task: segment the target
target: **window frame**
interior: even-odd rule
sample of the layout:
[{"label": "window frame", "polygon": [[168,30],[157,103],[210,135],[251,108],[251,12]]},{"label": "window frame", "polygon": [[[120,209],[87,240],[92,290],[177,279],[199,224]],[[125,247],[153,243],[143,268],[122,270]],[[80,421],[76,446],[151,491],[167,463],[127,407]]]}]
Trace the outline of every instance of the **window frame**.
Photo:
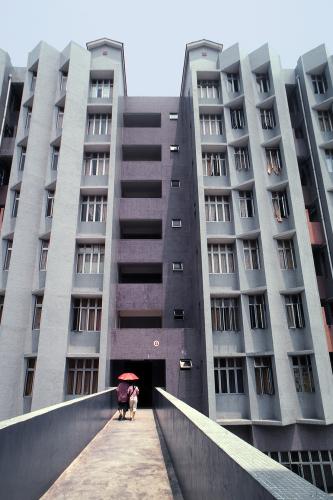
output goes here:
[{"label": "window frame", "polygon": [[47,264],[49,245],[49,240],[41,240],[40,252],[39,267],[39,271],[46,271],[47,269]]},{"label": "window frame", "polygon": [[223,177],[228,175],[227,166],[227,159],[225,153],[212,153],[202,152],[202,158],[203,176],[214,176]]},{"label": "window frame", "polygon": [[16,190],[14,190],[13,193],[14,193],[14,197],[12,211],[11,215],[13,218],[17,218],[18,214],[19,205],[20,199],[20,191]]},{"label": "window frame", "polygon": [[256,330],[267,329],[268,325],[267,322],[266,301],[264,293],[257,295],[248,295],[249,303],[249,307],[250,327],[252,330]]},{"label": "window frame", "polygon": [[78,244],[76,252],[76,274],[86,274],[90,275],[92,274],[99,275],[104,273],[105,246],[104,244],[100,243],[87,243],[83,244]]},{"label": "window frame", "polygon": [[12,253],[13,244],[13,240],[11,239],[7,239],[6,242],[6,248],[5,257],[4,261],[3,270],[7,271],[9,270]]},{"label": "window frame", "polygon": [[208,99],[206,100],[215,99],[219,99],[220,97],[220,84],[219,80],[197,80],[197,85],[198,93],[200,93],[199,98],[202,99]]},{"label": "window frame", "polygon": [[274,107],[270,107],[272,108],[260,108],[260,112],[261,124],[263,130],[273,130],[276,126],[276,121],[275,116]]},{"label": "window frame", "polygon": [[[241,219],[246,218],[251,218],[255,216],[255,208],[254,201],[253,190],[248,190],[250,191],[238,191],[239,209],[239,215]],[[252,211],[252,215],[248,215],[251,213]]]},{"label": "window frame", "polygon": [[244,371],[244,362],[242,357],[214,357],[214,372],[215,390],[215,394],[223,394],[234,395],[245,394]]},{"label": "window frame", "polygon": [[280,223],[289,218],[290,213],[289,208],[288,197],[286,189],[281,191],[271,191],[273,212],[275,220]]},{"label": "window frame", "polygon": [[89,84],[89,97],[93,99],[108,99],[112,98],[113,88],[113,80],[111,79],[92,79]]},{"label": "window frame", "polygon": [[301,294],[287,294],[289,295],[284,295],[286,315],[288,327],[290,329],[301,329],[305,328],[305,320]]},{"label": "window frame", "polygon": [[106,136],[111,134],[112,113],[88,113],[87,118],[86,134],[89,136]]},{"label": "window frame", "polygon": [[241,84],[240,77],[239,73],[227,73],[226,75],[227,91],[230,93],[239,93],[241,90]]},{"label": "window frame", "polygon": [[107,195],[82,195],[80,201],[80,222],[101,222],[105,223],[107,215]]},{"label": "window frame", "polygon": [[33,315],[32,330],[40,330],[41,319],[42,315],[43,301],[43,295],[35,295],[34,298],[34,308]]},{"label": "window frame", "polygon": [[277,247],[279,259],[280,267],[281,270],[293,270],[297,268],[296,261],[294,245],[293,238],[289,239],[277,239]]},{"label": "window frame", "polygon": [[110,161],[110,156],[108,152],[85,152],[83,160],[83,175],[90,177],[99,176],[103,176],[108,175],[109,171]]},{"label": "window frame", "polygon": [[236,271],[236,260],[235,247],[233,244],[213,243],[208,243],[207,246],[208,254],[209,274],[234,274]]},{"label": "window frame", "polygon": [[[96,393],[98,390],[99,358],[67,358],[67,367],[66,394],[73,396],[82,396]],[[88,391],[85,389],[89,388]]]},{"label": "window frame", "polygon": [[[36,366],[37,358],[35,357],[26,357],[25,360],[26,367],[25,370],[25,377],[23,395],[25,397],[31,397],[33,394],[34,377],[35,377]],[[29,363],[32,362],[31,364]]]},{"label": "window frame", "polygon": [[240,310],[239,301],[237,297],[211,297],[211,310],[212,332],[236,332],[240,331]]},{"label": "window frame", "polygon": [[230,196],[226,195],[211,195],[207,194],[209,195],[205,195],[205,208],[206,222],[231,222],[232,218],[231,211],[231,201]]},{"label": "window frame", "polygon": [[251,167],[250,155],[248,146],[235,146],[234,149],[234,158],[236,171],[248,171],[252,168]]},{"label": "window frame", "polygon": [[101,331],[102,303],[102,297],[81,297],[79,298],[73,298],[72,305],[72,327],[71,331],[78,333],[85,332],[89,333],[91,332],[95,333]]},{"label": "window frame", "polygon": [[312,361],[310,355],[296,355],[291,357],[291,362],[294,378],[296,392],[315,393],[315,386],[313,374]]},{"label": "window frame", "polygon": [[253,361],[255,377],[256,389],[256,394],[262,396],[267,395],[271,396],[275,394],[272,361],[270,356],[255,356]]},{"label": "window frame", "polygon": [[200,114],[200,128],[202,136],[223,136],[224,131],[222,114]]},{"label": "window frame", "polygon": [[253,270],[261,270],[261,263],[259,246],[259,242],[257,238],[255,239],[242,239],[243,247],[243,251],[244,267],[246,271]]}]

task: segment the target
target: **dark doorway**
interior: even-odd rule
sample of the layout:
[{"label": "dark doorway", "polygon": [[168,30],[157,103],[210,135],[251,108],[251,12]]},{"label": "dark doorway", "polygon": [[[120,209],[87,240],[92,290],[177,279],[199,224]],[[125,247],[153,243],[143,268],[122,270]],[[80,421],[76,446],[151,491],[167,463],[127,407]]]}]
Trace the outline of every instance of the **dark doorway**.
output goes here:
[{"label": "dark doorway", "polygon": [[118,383],[118,377],[121,373],[128,372],[133,372],[139,377],[139,381],[135,383],[137,384],[140,390],[139,401],[139,407],[144,408],[152,408],[152,400],[153,388],[157,386],[160,387],[165,388],[165,360],[111,360],[111,386],[116,386]]}]

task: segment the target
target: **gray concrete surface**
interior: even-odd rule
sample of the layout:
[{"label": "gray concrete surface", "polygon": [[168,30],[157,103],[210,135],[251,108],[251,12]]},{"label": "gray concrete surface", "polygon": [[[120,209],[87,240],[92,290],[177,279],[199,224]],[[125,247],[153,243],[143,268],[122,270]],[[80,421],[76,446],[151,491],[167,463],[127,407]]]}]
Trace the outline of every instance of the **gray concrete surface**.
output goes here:
[{"label": "gray concrete surface", "polygon": [[0,498],[14,500],[35,500],[43,495],[60,475],[108,421],[115,412],[116,404],[115,394],[112,389],[106,391],[49,407],[18,417],[0,422]]},{"label": "gray concrete surface", "polygon": [[158,388],[155,392],[155,411],[175,469],[184,498],[191,500],[216,499],[235,500],[251,499],[260,500],[270,500],[274,499],[287,500],[327,499],[328,495],[268,457],[247,443],[175,397]]},{"label": "gray concrete surface", "polygon": [[98,499],[142,499],[147,498],[168,500],[173,498],[152,410],[138,410],[135,421],[118,421],[116,414],[58,479],[44,496],[42,500],[67,499],[75,500]]}]

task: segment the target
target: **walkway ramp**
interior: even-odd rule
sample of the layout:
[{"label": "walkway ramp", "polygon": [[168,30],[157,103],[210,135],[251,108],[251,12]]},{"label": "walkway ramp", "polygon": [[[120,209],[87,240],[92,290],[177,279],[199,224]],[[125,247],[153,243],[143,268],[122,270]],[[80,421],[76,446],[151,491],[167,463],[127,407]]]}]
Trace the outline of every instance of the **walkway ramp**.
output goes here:
[{"label": "walkway ramp", "polygon": [[43,500],[59,499],[82,500],[116,499],[133,500],[150,498],[168,500],[173,498],[152,409],[139,409],[135,421],[118,421],[116,414],[63,473],[45,494]]}]

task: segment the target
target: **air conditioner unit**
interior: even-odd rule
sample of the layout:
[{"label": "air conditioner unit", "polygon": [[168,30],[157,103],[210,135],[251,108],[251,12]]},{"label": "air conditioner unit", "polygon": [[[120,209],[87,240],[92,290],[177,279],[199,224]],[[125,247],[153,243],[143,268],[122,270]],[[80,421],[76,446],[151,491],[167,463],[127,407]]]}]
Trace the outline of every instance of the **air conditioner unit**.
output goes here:
[{"label": "air conditioner unit", "polygon": [[187,370],[192,368],[193,364],[191,359],[180,359],[180,369],[183,370]]}]

